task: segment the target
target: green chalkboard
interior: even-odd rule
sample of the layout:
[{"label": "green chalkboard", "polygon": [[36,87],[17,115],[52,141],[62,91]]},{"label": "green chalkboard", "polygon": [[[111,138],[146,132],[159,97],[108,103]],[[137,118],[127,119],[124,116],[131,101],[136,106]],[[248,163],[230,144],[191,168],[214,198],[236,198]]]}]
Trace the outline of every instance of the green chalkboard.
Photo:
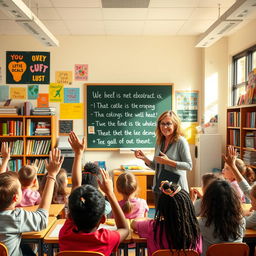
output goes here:
[{"label": "green chalkboard", "polygon": [[155,131],[157,118],[164,111],[172,109],[172,84],[87,84],[85,90],[85,103],[86,101],[85,121],[87,144],[87,149],[108,149],[131,148],[153,148],[155,145]]}]

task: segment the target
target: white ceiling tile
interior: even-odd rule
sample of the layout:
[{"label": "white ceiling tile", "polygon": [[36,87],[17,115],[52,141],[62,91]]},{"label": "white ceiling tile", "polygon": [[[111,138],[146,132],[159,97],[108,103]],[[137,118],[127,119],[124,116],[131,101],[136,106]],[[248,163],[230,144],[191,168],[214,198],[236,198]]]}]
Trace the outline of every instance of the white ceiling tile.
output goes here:
[{"label": "white ceiling tile", "polygon": [[169,7],[187,7],[185,8],[193,7],[197,7],[198,1],[199,0],[151,0],[150,3],[149,7],[158,7],[162,8]]},{"label": "white ceiling tile", "polygon": [[84,35],[82,34],[89,35],[105,35],[104,24],[102,21],[67,21],[69,22],[65,22],[68,29],[72,35]]},{"label": "white ceiling tile", "polygon": [[57,8],[56,7],[57,11],[63,20],[101,20],[102,18],[102,13],[100,8]]},{"label": "white ceiling tile", "polygon": [[10,20],[10,17],[6,15],[3,11],[0,11],[0,20],[4,20],[2,19],[6,20]]},{"label": "white ceiling tile", "polygon": [[216,8],[195,8],[192,13],[190,17],[191,20],[213,20],[211,19],[217,20],[219,16],[218,13],[218,9]]},{"label": "white ceiling tile", "polygon": [[60,19],[60,16],[57,12],[55,8],[41,8],[35,9],[37,8],[32,8],[33,13],[40,19],[56,20]]},{"label": "white ceiling tile", "polygon": [[198,7],[218,7],[220,3],[220,8],[224,7],[227,8],[228,8],[233,5],[236,1],[237,0],[199,0],[198,5]]},{"label": "white ceiling tile", "polygon": [[184,21],[146,21],[145,24],[143,34],[148,35],[176,35],[184,23]]},{"label": "white ceiling tile", "polygon": [[30,8],[32,8],[33,6],[33,8],[38,6],[39,7],[51,7],[53,6],[51,2],[51,0],[23,0],[24,3]]},{"label": "white ceiling tile", "polygon": [[203,20],[197,21],[199,20],[194,20],[192,21],[186,21],[183,25],[178,32],[178,35],[198,35],[202,33],[208,29],[214,22],[214,20],[210,21],[211,20]]},{"label": "white ceiling tile", "polygon": [[117,19],[122,20],[128,20],[133,19],[137,20],[142,19],[146,19],[147,17],[148,9],[144,8],[137,8],[133,9],[129,8],[103,8],[102,11],[104,20],[113,20]]},{"label": "white ceiling tile", "polygon": [[55,35],[70,35],[70,32],[66,26],[66,24],[62,21],[44,20],[43,21],[43,22],[51,32],[52,33]]},{"label": "white ceiling tile", "polygon": [[19,25],[14,21],[8,20],[1,20],[0,25],[0,35],[12,35],[16,34],[17,35],[25,35],[29,34],[24,28]]},{"label": "white ceiling tile", "polygon": [[84,8],[101,7],[101,1],[99,0],[51,0],[53,4],[54,7],[61,7],[76,8],[80,8],[80,7]]},{"label": "white ceiling tile", "polygon": [[167,19],[176,20],[174,19],[184,20],[188,19],[191,15],[193,10],[193,8],[149,8],[148,13],[148,19]]},{"label": "white ceiling tile", "polygon": [[104,22],[105,26],[106,34],[111,35],[121,34],[122,35],[126,34],[127,35],[141,35],[143,30],[144,22],[145,21],[106,21]]}]

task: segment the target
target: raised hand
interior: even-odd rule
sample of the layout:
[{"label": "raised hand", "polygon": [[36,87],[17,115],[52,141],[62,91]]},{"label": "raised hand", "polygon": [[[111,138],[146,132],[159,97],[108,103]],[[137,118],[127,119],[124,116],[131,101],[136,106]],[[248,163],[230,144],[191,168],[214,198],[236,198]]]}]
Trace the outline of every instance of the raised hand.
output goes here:
[{"label": "raised hand", "polygon": [[10,147],[8,146],[8,142],[2,142],[1,147],[1,157],[9,160],[10,158]]},{"label": "raised hand", "polygon": [[113,194],[113,184],[112,180],[109,176],[109,173],[105,170],[101,168],[100,167],[100,171],[102,179],[98,179],[98,183],[100,188],[107,196],[111,194],[112,192]]},{"label": "raised hand", "polygon": [[75,154],[83,153],[83,150],[84,152],[86,146],[85,137],[82,138],[82,142],[81,140],[80,142],[76,134],[72,131],[71,131],[69,135],[69,139],[68,140]]},{"label": "raised hand", "polygon": [[54,177],[56,176],[60,169],[64,160],[64,156],[61,156],[61,152],[58,148],[54,148],[51,152],[50,150],[49,159],[49,163],[46,159],[45,162],[46,168],[48,172],[48,175],[50,175]]},{"label": "raised hand", "polygon": [[223,158],[226,164],[228,164],[230,166],[234,166],[235,164],[235,162],[237,158],[237,151],[233,146],[229,146],[228,149],[226,157],[224,154],[223,157]]}]

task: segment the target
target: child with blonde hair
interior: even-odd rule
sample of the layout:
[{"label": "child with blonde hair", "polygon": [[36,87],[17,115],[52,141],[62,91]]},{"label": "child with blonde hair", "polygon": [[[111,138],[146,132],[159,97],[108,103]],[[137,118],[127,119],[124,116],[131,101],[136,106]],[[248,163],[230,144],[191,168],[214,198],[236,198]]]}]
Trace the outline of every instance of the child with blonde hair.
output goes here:
[{"label": "child with blonde hair", "polygon": [[149,209],[146,200],[136,197],[138,190],[138,184],[135,175],[129,172],[125,172],[120,175],[119,176],[116,182],[117,191],[121,194],[123,198],[119,203],[127,219],[131,219],[147,217],[147,216]]},{"label": "child with blonde hair", "polygon": [[22,201],[22,194],[21,185],[17,173],[13,172],[5,172],[0,174],[0,242],[4,244],[8,249],[8,255],[22,256],[22,252],[20,247],[21,239],[21,234],[24,232],[39,231],[46,228],[47,226],[49,211],[55,182],[57,173],[58,173],[63,162],[59,149],[53,149],[50,153],[49,163],[46,161],[46,167],[48,171],[48,176],[44,192],[41,201],[37,210],[33,212],[25,210],[21,208],[15,208]]},{"label": "child with blonde hair", "polygon": [[18,207],[31,206],[36,205],[40,203],[41,198],[40,194],[38,190],[39,189],[37,175],[37,167],[32,165],[25,165],[19,170],[18,175],[22,188],[22,198],[21,202],[17,205]]}]

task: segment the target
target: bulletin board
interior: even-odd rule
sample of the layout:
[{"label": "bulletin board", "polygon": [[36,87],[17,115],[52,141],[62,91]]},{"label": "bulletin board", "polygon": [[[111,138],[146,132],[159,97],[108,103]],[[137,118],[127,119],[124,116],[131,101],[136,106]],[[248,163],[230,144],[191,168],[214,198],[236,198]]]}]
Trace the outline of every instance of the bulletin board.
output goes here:
[{"label": "bulletin board", "polygon": [[85,110],[85,132],[87,140],[87,148],[98,150],[116,150],[122,148],[154,148],[155,144],[155,136],[156,122],[160,114],[168,110],[172,109],[173,84],[162,84],[85,84],[84,94]]}]

